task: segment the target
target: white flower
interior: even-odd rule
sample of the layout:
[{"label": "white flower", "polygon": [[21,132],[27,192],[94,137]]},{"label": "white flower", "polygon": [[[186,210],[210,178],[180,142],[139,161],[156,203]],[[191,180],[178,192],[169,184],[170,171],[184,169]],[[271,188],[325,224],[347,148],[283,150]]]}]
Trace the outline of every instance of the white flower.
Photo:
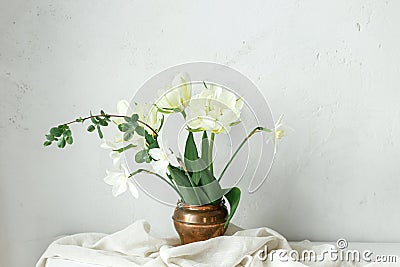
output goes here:
[{"label": "white flower", "polygon": [[106,171],[107,175],[104,179],[104,182],[109,185],[112,185],[112,193],[115,197],[120,195],[125,192],[128,188],[132,195],[136,198],[138,198],[139,194],[137,189],[133,182],[131,181],[129,177],[130,173],[124,165],[121,165],[121,168],[117,171],[112,172],[108,171]]},{"label": "white flower", "polygon": [[188,111],[187,122],[189,127],[194,130],[211,131],[214,133],[218,133],[229,132],[231,126],[238,124],[240,121],[240,116],[243,105],[243,101],[241,98],[237,98],[235,94],[218,86],[213,85],[209,85],[200,93],[192,98]]},{"label": "white flower", "polygon": [[[120,100],[117,104],[117,115],[126,116],[131,116],[133,113],[133,111],[128,101],[126,100]],[[113,118],[113,121],[118,125],[125,122],[124,118],[120,117],[122,118]]]},{"label": "white flower", "polygon": [[[159,113],[157,107],[153,104],[147,103],[141,104],[135,103],[132,109],[134,114],[138,114],[140,120],[144,122],[152,128],[155,129],[159,129],[161,122],[162,114]],[[145,129],[149,131],[149,129],[145,127]],[[151,130],[149,133],[152,134]]]},{"label": "white flower", "polygon": [[168,114],[176,112],[181,112],[185,110],[191,99],[192,87],[190,82],[190,78],[187,73],[179,73],[174,79],[171,86],[169,86],[167,90],[163,92],[155,104],[160,112]]},{"label": "white flower", "polygon": [[121,153],[114,151],[113,150],[117,149],[117,144],[114,142],[107,140],[101,144],[101,148],[107,149],[111,149],[112,151],[109,153],[109,157],[112,159],[114,167],[119,168],[121,168]]},{"label": "white flower", "polygon": [[154,148],[149,150],[149,152],[150,156],[155,160],[151,162],[154,171],[159,174],[159,175],[164,176],[168,173],[168,167],[170,164],[174,166],[180,165],[179,164],[176,158],[173,153],[170,149],[164,149],[162,143],[160,143],[160,148]]},{"label": "white flower", "polygon": [[[275,128],[272,135],[267,139],[267,143],[268,143],[272,140],[280,140],[286,135],[287,130],[288,130],[294,131],[291,127],[285,126],[282,122],[284,115],[282,114],[278,119],[275,125]],[[286,130],[284,129],[288,129]]]},{"label": "white flower", "polygon": [[[162,114],[159,113],[156,107],[152,104],[147,103],[141,104],[135,103],[134,106],[130,106],[129,102],[125,100],[120,100],[117,105],[117,111],[118,115],[127,116],[132,116],[132,114],[136,114],[139,116],[139,120],[145,123],[153,129],[158,129],[161,125]],[[141,136],[136,133],[135,132],[129,142],[136,146],[137,149],[144,149],[145,145],[145,137]],[[124,142],[123,135],[120,131],[115,137],[115,142],[117,143]],[[114,121],[117,125],[127,122],[122,118],[115,118]],[[141,125],[151,134],[153,133],[147,126]]]}]

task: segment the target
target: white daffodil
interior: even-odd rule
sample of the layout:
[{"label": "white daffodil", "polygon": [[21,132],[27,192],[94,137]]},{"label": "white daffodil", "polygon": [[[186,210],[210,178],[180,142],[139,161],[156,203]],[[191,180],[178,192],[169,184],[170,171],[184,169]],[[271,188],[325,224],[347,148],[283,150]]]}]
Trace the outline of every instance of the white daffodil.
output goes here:
[{"label": "white daffodil", "polygon": [[183,112],[188,105],[190,101],[192,92],[192,88],[189,75],[186,73],[179,73],[174,79],[171,86],[169,86],[167,90],[163,91],[158,99],[155,104],[160,112],[168,114],[176,112]]},{"label": "white daffodil", "polygon": [[[131,116],[133,113],[133,111],[128,101],[126,100],[120,100],[117,104],[117,115],[126,116]],[[124,118],[120,117],[122,118],[113,118],[113,121],[118,125],[125,122]]]},{"label": "white daffodil", "polygon": [[275,130],[274,130],[272,135],[267,139],[267,143],[268,143],[272,140],[281,140],[286,134],[287,130],[295,131],[293,129],[293,128],[283,125],[282,122],[284,115],[282,114],[278,119],[275,125]]},{"label": "white daffodil", "polygon": [[[152,104],[147,103],[141,104],[136,103],[132,106],[130,106],[129,102],[125,100],[120,100],[117,105],[117,111],[118,115],[127,116],[132,116],[132,114],[136,114],[139,116],[139,120],[145,123],[153,129],[159,129],[161,125],[162,114],[159,113],[156,107]],[[131,138],[128,142],[133,144],[136,148],[140,150],[145,148],[145,137],[141,136],[136,133],[134,133]],[[117,143],[124,142],[122,133],[118,131],[118,133],[115,137],[115,142]],[[115,118],[114,121],[117,124],[126,123],[125,118]],[[149,133],[153,132],[146,126],[142,125]]]},{"label": "white daffodil", "polygon": [[283,128],[281,127],[283,126],[282,122],[283,118],[283,113],[279,118],[275,126],[275,128],[274,137],[279,140],[282,139],[282,138],[285,134],[285,132]]},{"label": "white daffodil", "polygon": [[187,122],[189,127],[194,130],[203,131],[211,131],[214,133],[230,132],[230,127],[239,123],[241,111],[243,107],[243,100],[239,98],[233,93],[218,86],[213,85],[209,85],[200,93],[192,98],[187,114]]},{"label": "white daffodil", "polygon": [[107,149],[111,149],[111,152],[109,153],[109,157],[112,159],[114,167],[119,168],[117,169],[121,168],[121,153],[112,150],[118,149],[117,148],[117,144],[114,142],[107,140],[101,144],[101,148]]},{"label": "white daffodil", "polygon": [[150,155],[154,161],[151,162],[152,167],[155,172],[162,176],[165,176],[168,172],[168,167],[171,163],[172,166],[178,166],[179,164],[176,157],[174,155],[171,149],[164,149],[162,143],[160,143],[160,148],[154,148],[149,150]]},{"label": "white daffodil", "polygon": [[104,179],[105,183],[112,186],[112,193],[115,197],[120,195],[126,191],[128,189],[135,198],[138,198],[139,194],[137,189],[133,182],[131,181],[129,176],[130,174],[126,167],[122,164],[121,167],[118,171],[111,172],[106,170],[107,175]]}]

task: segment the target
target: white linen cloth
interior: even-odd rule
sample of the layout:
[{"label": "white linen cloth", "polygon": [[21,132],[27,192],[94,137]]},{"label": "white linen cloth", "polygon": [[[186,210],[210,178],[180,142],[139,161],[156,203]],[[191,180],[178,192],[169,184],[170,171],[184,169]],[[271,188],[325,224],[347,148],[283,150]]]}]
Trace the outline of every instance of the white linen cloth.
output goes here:
[{"label": "white linen cloth", "polygon": [[[36,267],[45,267],[47,259],[64,259],[101,266],[123,267],[150,266],[190,267],[195,266],[199,267],[214,266],[228,267],[237,266],[249,266],[253,267],[264,266],[278,267],[283,266],[322,266],[326,267],[347,266],[365,266],[361,263],[342,262],[326,260],[322,262],[308,262],[292,261],[284,262],[276,258],[263,261],[257,257],[257,253],[267,247],[270,255],[275,249],[275,253],[294,249],[299,252],[305,249],[312,249],[318,253],[335,247],[331,245],[312,246],[310,242],[303,242],[292,248],[285,238],[273,230],[266,228],[243,230],[235,226],[229,227],[226,235],[205,241],[183,245],[179,245],[180,241],[176,238],[172,239],[164,239],[153,237],[150,233],[150,224],[141,220],[114,234],[87,233],[77,234],[60,238],[51,244],[37,263]],[[374,266],[372,263],[367,266]]]}]

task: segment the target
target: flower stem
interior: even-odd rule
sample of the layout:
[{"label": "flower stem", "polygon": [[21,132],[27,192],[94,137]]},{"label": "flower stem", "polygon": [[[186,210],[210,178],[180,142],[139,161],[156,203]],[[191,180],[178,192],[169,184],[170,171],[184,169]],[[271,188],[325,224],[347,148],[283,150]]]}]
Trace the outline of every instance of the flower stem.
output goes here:
[{"label": "flower stem", "polygon": [[[87,117],[76,119],[72,121],[65,123],[62,125],[67,125],[80,122],[82,123],[87,120],[93,118],[100,117],[104,117],[109,116],[107,117],[124,118],[129,118],[129,116],[122,115],[104,114],[99,114],[97,115],[92,115]],[[140,123],[145,126],[152,131],[155,135],[156,136],[158,136],[158,134],[151,126],[144,122],[140,120],[137,120],[138,123]]]},{"label": "flower stem", "polygon": [[215,133],[212,132],[210,137],[210,141],[208,155],[210,171],[212,175],[214,175],[213,160],[213,149],[215,137]]},{"label": "flower stem", "polygon": [[178,190],[177,190],[176,186],[169,182],[162,176],[156,173],[146,169],[138,169],[130,174],[128,178],[130,178],[137,174],[144,172],[145,173],[154,175],[161,179],[162,181],[166,183],[173,188],[176,193],[182,198],[182,196]]},{"label": "flower stem", "polygon": [[230,165],[241,149],[250,138],[256,133],[264,131],[265,132],[272,132],[272,130],[264,127],[258,126],[249,133],[247,137],[243,140],[234,153],[224,168],[219,178],[218,177],[218,181],[222,181],[221,180],[226,171]]},{"label": "flower stem", "polygon": [[181,113],[184,119],[185,119],[185,121],[187,116],[185,111],[183,110],[182,109]]}]

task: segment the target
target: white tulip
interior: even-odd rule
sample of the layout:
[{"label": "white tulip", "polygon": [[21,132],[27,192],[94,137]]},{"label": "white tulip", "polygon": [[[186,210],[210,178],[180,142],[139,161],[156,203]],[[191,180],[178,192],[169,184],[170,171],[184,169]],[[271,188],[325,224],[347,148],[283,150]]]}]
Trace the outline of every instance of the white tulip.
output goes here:
[{"label": "white tulip", "polygon": [[189,103],[191,98],[192,91],[192,87],[190,82],[190,78],[187,73],[181,73],[175,77],[173,81],[171,87],[170,85],[166,91],[161,92],[161,95],[155,104],[160,112],[168,114],[176,112],[183,112]]},{"label": "white tulip", "polygon": [[112,193],[115,197],[120,195],[126,191],[128,189],[135,198],[138,198],[139,194],[137,189],[133,182],[131,181],[129,177],[130,173],[124,165],[121,165],[121,168],[117,171],[112,172],[108,171],[106,171],[107,175],[104,179],[105,183],[112,186]]},{"label": "white tulip", "polygon": [[233,93],[218,86],[212,85],[208,85],[201,93],[193,97],[188,108],[187,124],[192,130],[201,131],[211,131],[214,133],[230,132],[230,127],[239,123],[240,116],[243,105],[243,100],[239,98]]},{"label": "white tulip", "polygon": [[[135,103],[132,109],[134,114],[138,114],[140,120],[144,122],[152,128],[157,130],[160,126],[161,122],[162,114],[159,113],[157,107],[153,104],[147,103],[141,104]],[[145,127],[145,129],[149,131],[150,135],[152,133],[149,129]]]}]

